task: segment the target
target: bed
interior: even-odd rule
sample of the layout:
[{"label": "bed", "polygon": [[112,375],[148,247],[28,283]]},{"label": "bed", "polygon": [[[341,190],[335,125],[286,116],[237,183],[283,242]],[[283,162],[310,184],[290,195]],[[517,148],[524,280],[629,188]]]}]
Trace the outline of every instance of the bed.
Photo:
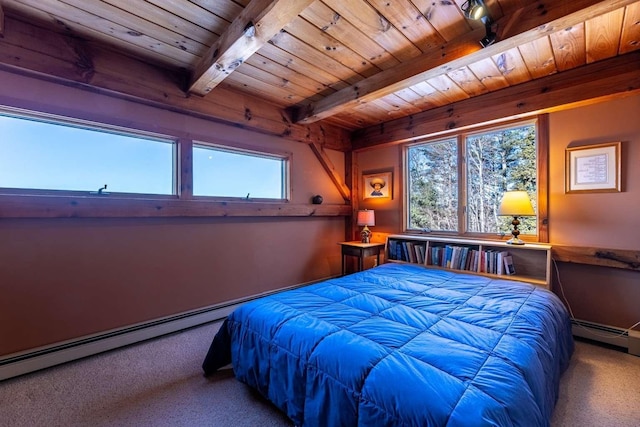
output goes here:
[{"label": "bed", "polygon": [[570,321],[564,306],[554,294],[542,288],[520,282],[405,264],[392,263],[379,266],[362,272],[275,294],[246,303],[228,316],[213,340],[203,364],[207,376],[231,362],[236,378],[254,388],[284,412],[297,426],[456,426],[483,425],[506,426],[548,426],[558,394],[560,376],[568,365],[573,349]]}]

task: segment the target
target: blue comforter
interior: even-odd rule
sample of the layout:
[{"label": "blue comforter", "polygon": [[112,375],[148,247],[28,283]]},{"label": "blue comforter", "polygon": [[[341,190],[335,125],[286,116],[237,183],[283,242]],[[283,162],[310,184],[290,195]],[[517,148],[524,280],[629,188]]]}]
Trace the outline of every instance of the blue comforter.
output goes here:
[{"label": "blue comforter", "polygon": [[245,304],[230,315],[214,340],[203,365],[205,372],[210,373],[231,359],[236,378],[256,389],[288,415],[296,425],[313,426],[547,426],[557,399],[560,375],[567,366],[573,350],[570,322],[564,306],[553,293],[533,285],[405,264],[385,264],[366,271],[266,297]]}]

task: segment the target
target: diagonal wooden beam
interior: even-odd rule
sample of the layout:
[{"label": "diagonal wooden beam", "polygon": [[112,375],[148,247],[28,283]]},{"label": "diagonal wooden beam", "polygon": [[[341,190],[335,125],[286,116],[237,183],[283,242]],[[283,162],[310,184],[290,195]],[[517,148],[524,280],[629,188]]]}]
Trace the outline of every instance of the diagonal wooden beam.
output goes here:
[{"label": "diagonal wooden beam", "polygon": [[539,1],[531,2],[526,6],[511,13],[497,21],[498,42],[483,49],[479,48],[478,42],[484,35],[484,28],[477,29],[470,33],[448,43],[435,52],[430,52],[379,73],[332,94],[321,100],[290,111],[295,123],[312,123],[354,108],[360,105],[410,87],[429,79],[474,63],[520,45],[534,41],[540,38],[633,3],[638,0],[613,0],[609,1],[579,0],[569,2],[556,0],[543,3]]},{"label": "diagonal wooden beam", "polygon": [[196,66],[190,86],[189,92],[204,96],[214,88],[249,57],[259,49],[308,6],[314,0],[252,0],[215,43],[208,50]]},{"label": "diagonal wooden beam", "polygon": [[333,164],[321,145],[315,142],[309,144],[310,147],[331,179],[345,201],[348,202],[351,200],[351,191],[341,178]]}]

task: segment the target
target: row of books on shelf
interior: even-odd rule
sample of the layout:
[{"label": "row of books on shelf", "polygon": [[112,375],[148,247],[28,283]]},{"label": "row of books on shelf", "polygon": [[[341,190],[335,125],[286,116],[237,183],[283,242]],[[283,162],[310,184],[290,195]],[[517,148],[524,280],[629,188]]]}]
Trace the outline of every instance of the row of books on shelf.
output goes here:
[{"label": "row of books on shelf", "polygon": [[512,256],[506,250],[481,250],[473,247],[452,245],[434,246],[429,246],[424,242],[417,242],[398,240],[389,240],[389,259],[397,260],[446,268],[501,275],[515,275],[515,269]]}]

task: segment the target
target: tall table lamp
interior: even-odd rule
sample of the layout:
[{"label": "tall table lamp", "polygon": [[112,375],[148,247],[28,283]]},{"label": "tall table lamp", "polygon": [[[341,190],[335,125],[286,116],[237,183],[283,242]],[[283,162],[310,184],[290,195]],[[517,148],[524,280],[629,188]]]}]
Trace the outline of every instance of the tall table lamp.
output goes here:
[{"label": "tall table lamp", "polygon": [[370,243],[371,232],[367,226],[375,226],[375,215],[373,210],[368,210],[359,210],[357,214],[357,226],[364,226],[361,232],[362,243]]},{"label": "tall table lamp", "polygon": [[521,232],[517,229],[520,222],[517,217],[530,216],[535,216],[535,212],[529,197],[526,191],[507,191],[504,194],[498,210],[498,216],[513,216],[513,222],[512,220],[513,229],[511,233],[513,237],[505,242],[509,244],[522,245],[526,243],[518,237]]}]

